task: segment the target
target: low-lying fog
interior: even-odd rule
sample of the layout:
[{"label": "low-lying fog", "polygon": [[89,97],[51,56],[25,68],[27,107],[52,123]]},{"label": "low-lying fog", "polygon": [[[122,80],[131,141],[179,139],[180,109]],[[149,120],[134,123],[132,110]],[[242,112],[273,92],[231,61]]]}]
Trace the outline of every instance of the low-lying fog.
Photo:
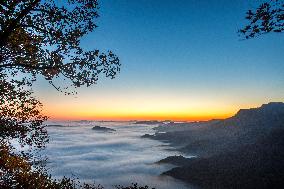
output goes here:
[{"label": "low-lying fog", "polygon": [[[107,188],[111,188],[115,185],[129,185],[136,182],[142,185],[147,185],[161,189],[170,189],[175,188],[184,189],[193,187],[172,178],[159,175],[163,172],[170,169],[172,165],[158,165],[153,163],[170,155],[180,155],[180,152],[172,150],[166,150],[170,148],[163,143],[158,141],[139,137],[146,133],[153,133],[153,126],[145,125],[139,125],[128,122],[68,122],[57,123],[51,123],[52,124],[62,125],[65,127],[57,126],[53,126],[47,127],[50,137],[50,141],[45,152],[48,158],[47,167],[54,178],[61,178],[64,176],[74,177],[86,182],[100,184]],[[102,132],[91,129],[96,125],[111,128],[117,130],[113,132]]]}]

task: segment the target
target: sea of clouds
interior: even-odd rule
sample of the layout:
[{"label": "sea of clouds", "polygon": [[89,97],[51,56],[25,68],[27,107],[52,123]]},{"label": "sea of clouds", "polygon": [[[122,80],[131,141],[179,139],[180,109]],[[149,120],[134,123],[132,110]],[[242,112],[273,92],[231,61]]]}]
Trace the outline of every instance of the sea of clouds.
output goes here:
[{"label": "sea of clouds", "polygon": [[[161,173],[168,170],[174,166],[168,165],[160,165],[153,163],[168,156],[181,154],[173,149],[169,151],[170,147],[161,142],[149,139],[141,138],[142,135],[148,133],[154,133],[153,126],[145,125],[139,125],[128,122],[65,122],[47,123],[58,125],[47,127],[50,137],[50,142],[43,153],[48,157],[47,168],[54,178],[61,178],[64,176],[74,177],[86,182],[100,184],[108,188],[113,188],[114,185],[129,185],[136,182],[142,185],[147,185],[161,189],[170,189],[175,188],[184,189],[193,187],[177,180],[166,176],[160,176]],[[91,129],[96,125],[108,127],[117,130],[114,132],[100,132]]]}]

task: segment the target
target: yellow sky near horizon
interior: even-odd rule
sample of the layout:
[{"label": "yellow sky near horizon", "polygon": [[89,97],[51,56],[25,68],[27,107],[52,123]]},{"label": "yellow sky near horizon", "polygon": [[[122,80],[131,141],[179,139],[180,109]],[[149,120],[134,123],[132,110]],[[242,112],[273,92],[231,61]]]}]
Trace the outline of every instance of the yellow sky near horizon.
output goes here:
[{"label": "yellow sky near horizon", "polygon": [[[44,112],[52,120],[162,120],[193,121],[226,118],[232,116],[242,109],[258,107],[265,103],[274,102],[284,102],[284,63],[284,40],[276,34],[264,35],[254,39],[244,40],[242,36],[238,36],[237,32],[245,22],[245,13],[251,5],[240,1],[226,1],[222,3],[197,1],[178,1],[174,3],[161,3],[154,1],[145,1],[146,6],[141,7],[140,1],[128,1],[128,3],[114,3],[110,1],[102,1],[99,12],[101,16],[98,21],[98,28],[81,39],[80,46],[87,51],[97,49],[102,53],[110,50],[119,57],[121,65],[120,73],[113,80],[106,78],[103,72],[98,77],[98,82],[88,87],[83,86],[74,90],[79,93],[74,96],[66,96],[55,89],[40,75],[33,87],[35,94],[43,104]],[[54,79],[54,84],[62,89],[69,87],[72,82],[61,77]],[[64,62],[69,62],[67,56]]]},{"label": "yellow sky near horizon", "polygon": [[[261,105],[257,103],[253,104],[245,104],[240,105],[227,103],[226,100],[212,101],[204,99],[189,99],[180,97],[178,98],[171,98],[165,95],[156,98],[152,96],[151,98],[130,97],[126,95],[123,97],[112,98],[107,96],[103,97],[95,97],[91,100],[84,96],[75,98],[69,97],[62,98],[58,97],[53,100],[48,99],[48,103],[44,103],[44,113],[49,116],[51,120],[113,120],[117,121],[134,120],[163,120],[186,121],[196,121],[227,118],[233,116],[239,109],[257,107]],[[68,98],[74,99],[72,101]]]},{"label": "yellow sky near horizon", "polygon": [[245,90],[237,90],[237,87],[230,90],[210,90],[212,89],[197,90],[190,88],[177,89],[171,88],[167,89],[153,88],[130,88],[126,90],[118,85],[110,85],[110,82],[119,82],[119,78],[115,80],[107,81],[102,85],[98,85],[87,88],[81,88],[77,90],[78,94],[74,96],[70,95],[65,96],[64,94],[57,91],[51,86],[47,85],[35,87],[36,95],[43,104],[44,113],[52,120],[112,120],[116,121],[135,120],[163,120],[186,121],[198,121],[214,119],[221,119],[230,117],[237,113],[239,109],[254,108],[259,107],[263,104],[271,102],[283,102],[284,100],[282,93],[283,89],[275,90],[270,90],[268,94],[265,90],[256,90],[252,87]]}]

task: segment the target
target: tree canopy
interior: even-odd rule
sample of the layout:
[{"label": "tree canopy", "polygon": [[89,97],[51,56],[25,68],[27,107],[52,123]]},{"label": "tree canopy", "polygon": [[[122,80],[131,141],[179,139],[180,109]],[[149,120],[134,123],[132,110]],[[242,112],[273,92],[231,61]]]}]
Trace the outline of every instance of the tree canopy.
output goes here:
[{"label": "tree canopy", "polygon": [[[83,86],[89,86],[96,83],[101,75],[107,77],[114,78],[120,70],[120,63],[119,59],[112,51],[102,52],[99,50],[85,51],[80,45],[81,39],[97,27],[96,20],[98,17],[98,4],[97,0],[66,0],[62,1],[52,0],[2,0],[0,3],[0,99],[1,99],[0,110],[0,187],[9,188],[38,188],[75,188],[72,180],[64,179],[59,183],[54,182],[44,173],[40,167],[36,168],[33,163],[34,157],[33,150],[44,148],[48,140],[48,135],[43,123],[48,119],[42,112],[42,105],[40,101],[34,97],[32,89],[33,82],[37,79],[37,75],[41,75],[53,86],[59,91],[63,92],[68,95],[74,93],[75,88]],[[62,83],[56,82],[56,78],[62,78],[66,81],[64,85]],[[15,148],[15,142],[23,147],[28,146],[28,150],[24,148]],[[47,183],[51,187],[45,187]],[[66,184],[71,186],[73,187],[66,187]],[[33,185],[37,183],[40,185]]]},{"label": "tree canopy", "polygon": [[[69,87],[79,87],[83,85],[89,86],[96,83],[100,75],[103,74],[107,77],[114,78],[120,69],[120,63],[118,57],[110,51],[106,53],[100,52],[99,50],[85,51],[80,47],[80,41],[82,37],[91,32],[97,27],[95,23],[98,16],[98,2],[95,0],[71,0],[60,2],[51,0],[47,1],[43,0],[9,0],[0,2],[0,82],[1,108],[0,112],[1,118],[1,125],[0,133],[2,137],[19,138],[22,143],[29,144],[34,143],[40,147],[39,140],[46,141],[46,133],[40,125],[45,121],[47,117],[41,115],[41,103],[32,96],[31,85],[36,79],[37,74],[41,75],[58,90],[70,95],[74,91],[66,89]],[[53,81],[60,77],[70,81],[67,87],[63,87]]]},{"label": "tree canopy", "polygon": [[107,77],[114,78],[120,69],[120,63],[118,57],[111,51],[104,53],[98,50],[88,51],[84,51],[80,46],[80,41],[82,37],[91,32],[98,26],[95,23],[98,16],[98,2],[95,0],[70,0],[61,2],[62,6],[58,1],[51,0],[47,1],[43,0],[9,0],[0,2],[0,46],[1,50],[0,55],[0,71],[4,69],[10,71],[14,76],[18,71],[22,72],[41,75],[59,90],[66,92],[59,86],[55,86],[53,80],[58,77],[69,79],[74,87],[79,87],[83,85],[89,86],[97,82],[99,74],[103,74]]},{"label": "tree canopy", "polygon": [[246,14],[246,19],[247,19],[249,23],[241,29],[240,28],[239,33],[245,37],[247,39],[256,37],[263,34],[268,33],[274,32],[275,33],[279,33],[284,31],[284,1],[282,0],[271,0],[261,4],[254,10],[248,10]]}]

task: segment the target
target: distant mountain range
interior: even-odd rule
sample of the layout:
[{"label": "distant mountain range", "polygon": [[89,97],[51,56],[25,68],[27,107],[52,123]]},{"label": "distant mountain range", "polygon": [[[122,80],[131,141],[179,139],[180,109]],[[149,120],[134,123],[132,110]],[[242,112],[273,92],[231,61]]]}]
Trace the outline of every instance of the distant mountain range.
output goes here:
[{"label": "distant mountain range", "polygon": [[164,173],[165,174],[205,188],[264,188],[284,188],[284,103],[280,102],[274,102],[265,104],[258,108],[246,109],[241,109],[237,114],[230,118],[222,120],[214,120],[206,122],[201,122],[177,124],[176,123],[164,124],[156,128],[157,133],[154,135],[148,135],[143,137],[166,141],[179,150],[189,155],[195,155],[198,157],[190,159],[178,156],[172,156],[160,161],[159,163],[171,163],[179,166]]}]

